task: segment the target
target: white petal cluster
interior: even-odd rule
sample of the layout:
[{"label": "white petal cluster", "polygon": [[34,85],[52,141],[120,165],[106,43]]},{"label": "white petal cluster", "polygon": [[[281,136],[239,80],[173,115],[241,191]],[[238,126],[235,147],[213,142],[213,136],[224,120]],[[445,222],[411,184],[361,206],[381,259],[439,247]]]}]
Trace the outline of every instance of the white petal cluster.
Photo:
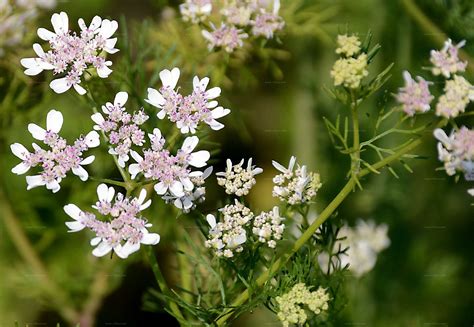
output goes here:
[{"label": "white petal cluster", "polygon": [[277,315],[284,327],[287,327],[294,324],[301,326],[305,324],[308,318],[307,311],[304,309],[307,308],[316,315],[328,310],[329,306],[330,297],[324,288],[320,287],[315,291],[311,292],[304,283],[298,283],[287,293],[281,296],[275,297],[279,307],[279,311]]},{"label": "white petal cluster", "polygon": [[190,173],[190,178],[191,182],[194,186],[192,190],[188,190],[184,189],[184,196],[178,197],[171,193],[163,196],[162,198],[167,202],[171,202],[179,209],[186,213],[194,209],[195,209],[197,203],[205,202],[206,189],[204,185],[206,180],[212,173],[213,168],[212,166],[205,169],[204,172],[199,171],[195,171]]},{"label": "white petal cluster", "polygon": [[252,230],[253,234],[258,237],[259,242],[267,244],[269,248],[276,248],[276,242],[281,239],[286,225],[282,223],[284,218],[281,217],[279,213],[279,207],[275,206],[272,211],[266,212],[262,212],[254,218]]},{"label": "white petal cluster", "polygon": [[240,197],[248,194],[251,189],[256,183],[255,176],[263,172],[263,169],[252,165],[252,158],[248,159],[247,168],[243,168],[244,162],[243,158],[237,165],[233,165],[231,160],[227,158],[226,165],[226,172],[217,172],[215,176],[218,176],[217,181],[220,186],[224,187],[227,194],[234,194]]},{"label": "white petal cluster", "polygon": [[308,173],[305,165],[301,166],[297,164],[295,170],[296,158],[292,155],[287,169],[276,161],[272,161],[273,166],[282,173],[277,175],[272,179],[275,185],[273,189],[273,196],[279,198],[280,200],[292,205],[306,203],[316,196],[317,192],[322,185],[319,174],[312,172]]},{"label": "white petal cluster", "polygon": [[34,43],[33,48],[37,56],[36,58],[25,58],[21,60],[21,64],[26,68],[25,75],[36,75],[40,73],[44,70],[53,70],[55,75],[60,74],[62,77],[55,79],[50,83],[50,87],[57,93],[64,93],[72,87],[81,95],[85,94],[86,90],[80,85],[82,76],[85,71],[90,68],[95,68],[98,76],[102,78],[107,78],[112,71],[109,67],[113,63],[104,59],[103,52],[113,54],[120,50],[114,48],[118,38],[111,38],[118,28],[118,23],[113,20],[103,19],[99,16],[95,16],[87,27],[83,19],[79,19],[78,23],[81,29],[79,34],[74,33],[69,31],[69,18],[65,12],[52,14],[51,22],[53,26],[54,32],[48,30],[44,28],[39,28],[37,32],[38,36],[44,41],[48,41],[51,49],[45,52],[39,43]]},{"label": "white petal cluster", "polygon": [[474,180],[474,130],[468,128],[464,126],[457,131],[453,131],[448,138],[444,130],[438,128],[434,131],[434,135],[438,141],[438,159],[444,163],[444,169],[449,176],[453,176],[458,172],[462,172],[467,180]]},{"label": "white petal cluster", "polygon": [[0,58],[4,55],[6,50],[11,50],[21,45],[25,35],[33,22],[37,19],[38,15],[44,11],[53,8],[56,4],[56,0],[0,0]]},{"label": "white petal cluster", "polygon": [[97,235],[90,242],[95,248],[92,253],[94,256],[101,257],[113,251],[121,258],[126,258],[131,254],[139,250],[141,244],[151,245],[155,245],[159,242],[160,238],[159,234],[149,232],[147,228],[153,226],[141,216],[141,212],[150,206],[151,200],[145,201],[146,197],[146,189],[142,190],[138,198],[125,197],[119,192],[114,199],[115,191],[113,187],[109,187],[105,184],[100,184],[97,189],[97,193],[99,201],[92,207],[101,215],[108,219],[105,221],[97,219],[95,215],[89,212],[83,211],[73,204],[69,204],[64,207],[64,211],[74,220],[66,223],[70,232],[76,232],[88,228]]},{"label": "white petal cluster", "polygon": [[211,0],[186,0],[184,3],[180,4],[179,8],[184,21],[189,21],[196,24],[203,21],[211,14],[212,8],[212,4]]},{"label": "white petal cluster", "polygon": [[247,233],[246,229],[250,222],[254,216],[250,209],[246,207],[236,199],[234,205],[227,205],[219,210],[223,219],[219,222],[216,222],[216,216],[209,214],[206,218],[210,228],[208,239],[205,243],[206,247],[213,249],[217,256],[223,256],[229,258],[233,257],[235,252],[236,253],[243,251],[242,245],[247,241]]},{"label": "white petal cluster", "polygon": [[339,255],[339,257],[332,255],[330,264],[328,253],[324,252],[318,255],[318,262],[323,272],[332,274],[334,266],[339,267],[344,267],[349,264],[348,269],[358,278],[372,270],[376,263],[378,253],[387,248],[390,244],[390,240],[387,235],[389,227],[385,224],[376,225],[373,220],[366,221],[358,219],[355,227],[343,226],[339,232],[338,237],[338,241],[334,243],[333,252],[347,248],[346,252]]},{"label": "white petal cluster", "polygon": [[190,133],[194,134],[200,123],[204,123],[210,126],[214,130],[219,130],[225,126],[216,120],[229,114],[231,110],[218,106],[218,102],[215,99],[219,97],[222,90],[218,87],[207,89],[210,79],[207,77],[200,79],[196,75],[193,79],[193,90],[191,94],[184,96],[175,90],[180,74],[180,70],[174,67],[171,71],[167,69],[160,72],[160,78],[163,86],[158,90],[152,88],[148,88],[148,97],[145,101],[161,110],[156,115],[160,119],[168,118],[171,122],[175,123],[178,129],[184,134]]},{"label": "white petal cluster", "polygon": [[209,50],[222,49],[227,52],[231,53],[244,46],[244,40],[250,37],[272,39],[275,33],[283,29],[285,25],[283,18],[279,15],[280,5],[280,0],[267,1],[253,0],[237,0],[221,1],[199,0],[187,0],[179,6],[184,21],[188,21],[201,26],[212,27],[210,28],[202,29],[202,35],[207,41]]},{"label": "white petal cluster", "polygon": [[42,169],[38,175],[29,176],[25,177],[28,185],[27,190],[40,186],[43,186],[55,193],[60,190],[60,184],[70,170],[83,181],[88,180],[89,174],[82,166],[89,165],[96,159],[93,155],[82,159],[83,153],[91,148],[99,146],[100,142],[98,133],[94,131],[90,132],[85,136],[78,137],[72,145],[68,145],[66,140],[58,135],[63,125],[63,117],[62,113],[53,109],[48,112],[46,124],[46,129],[32,123],[28,125],[28,130],[36,140],[42,141],[49,149],[45,150],[35,143],[32,144],[34,151],[30,153],[22,144],[15,143],[10,146],[12,153],[23,161],[13,168],[12,172],[19,175],[23,174],[35,167],[40,166]]},{"label": "white petal cluster", "polygon": [[[165,141],[159,129],[155,128],[152,134],[148,135],[151,143],[151,147],[143,150],[142,155],[135,151],[131,151],[131,156],[137,162],[130,165],[129,169],[132,179],[136,178],[138,174],[142,174],[145,178],[157,182],[154,186],[155,192],[166,200],[174,199],[174,204],[178,207],[188,210],[194,205],[188,201],[194,196],[194,192],[203,192],[198,190],[202,181],[199,177],[205,177],[202,171],[192,171],[192,168],[201,168],[205,166],[210,157],[209,151],[204,150],[194,151],[199,142],[198,136],[187,137],[180,148],[174,156],[170,151],[164,148]],[[193,184],[193,179],[197,181],[198,185]],[[211,174],[208,170],[206,174]]]},{"label": "white petal cluster", "polygon": [[431,53],[430,60],[433,65],[432,72],[434,76],[442,75],[447,78],[450,78],[451,75],[460,72],[464,72],[467,66],[467,61],[461,61],[458,56],[459,49],[465,45],[465,40],[461,41],[457,45],[453,45],[451,39],[448,39],[441,50],[432,50]]}]

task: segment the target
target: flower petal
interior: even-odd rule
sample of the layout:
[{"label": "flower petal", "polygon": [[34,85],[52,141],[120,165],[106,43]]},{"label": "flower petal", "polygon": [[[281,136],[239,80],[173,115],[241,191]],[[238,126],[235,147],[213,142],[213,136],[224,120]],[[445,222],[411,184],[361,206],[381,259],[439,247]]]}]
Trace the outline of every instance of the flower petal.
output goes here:
[{"label": "flower petal", "polygon": [[26,179],[28,186],[27,185],[27,190],[40,186],[42,186],[46,185],[46,183],[41,175],[35,175],[33,176],[27,176]]},{"label": "flower petal", "polygon": [[46,134],[46,130],[45,130],[41,127],[35,124],[31,123],[28,126],[28,130],[32,135],[35,139],[43,141],[45,138]]},{"label": "flower petal", "polygon": [[29,152],[22,144],[18,143],[15,143],[10,145],[10,148],[13,154],[17,157],[23,160],[25,160],[26,159]]},{"label": "flower petal", "polygon": [[210,155],[209,151],[204,150],[200,150],[202,151],[195,152],[191,154],[189,160],[189,164],[195,167],[200,168],[206,165],[206,164],[210,157]]},{"label": "flower petal", "polygon": [[122,92],[118,92],[115,97],[114,102],[114,106],[119,107],[123,107],[127,101],[128,99],[128,93],[123,91]]},{"label": "flower petal", "polygon": [[69,87],[73,86],[67,82],[66,76],[62,78],[56,79],[51,81],[50,84],[50,88],[54,90],[56,93],[60,94],[65,92],[71,88]]},{"label": "flower petal", "polygon": [[48,131],[51,131],[58,134],[61,129],[63,122],[63,117],[62,113],[58,111],[53,109],[48,112],[47,118],[47,122],[46,126]]}]

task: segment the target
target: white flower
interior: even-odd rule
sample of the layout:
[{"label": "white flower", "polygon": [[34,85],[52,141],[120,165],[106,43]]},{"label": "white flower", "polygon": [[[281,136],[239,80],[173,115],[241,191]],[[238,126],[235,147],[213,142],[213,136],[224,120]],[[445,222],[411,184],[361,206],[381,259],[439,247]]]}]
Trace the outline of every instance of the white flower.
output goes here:
[{"label": "white flower", "polygon": [[196,75],[193,79],[193,90],[192,94],[185,96],[182,95],[175,90],[180,74],[180,70],[174,67],[171,71],[166,69],[160,72],[160,76],[163,86],[158,90],[152,88],[148,88],[148,98],[144,100],[161,110],[157,114],[158,119],[164,119],[166,116],[172,122],[176,123],[177,128],[184,134],[189,133],[195,133],[200,122],[204,122],[214,130],[222,129],[225,126],[216,120],[230,113],[230,110],[217,105],[219,104],[215,99],[220,96],[221,90],[219,87],[214,87],[206,91],[210,79],[207,76],[200,80]]},{"label": "white flower", "polygon": [[198,23],[204,20],[211,14],[212,8],[212,4],[211,0],[187,0],[179,6],[184,21],[190,21],[193,23]]},{"label": "white flower", "polygon": [[321,252],[318,256],[318,262],[323,272],[332,274],[335,266],[338,269],[343,268],[348,265],[348,269],[358,278],[372,270],[376,262],[378,253],[387,248],[390,244],[390,240],[387,235],[388,231],[388,227],[386,224],[376,225],[374,221],[364,221],[359,219],[355,227],[343,226],[337,235],[338,239],[334,244],[332,252],[337,253],[338,251],[346,249],[347,251],[331,256],[331,264],[329,261],[329,253],[325,252]]},{"label": "white flower", "polygon": [[247,169],[242,168],[244,162],[244,158],[237,165],[232,165],[232,161],[229,159],[227,159],[226,164],[226,172],[217,172],[215,175],[221,177],[217,179],[219,185],[224,187],[227,194],[234,194],[240,196],[247,195],[252,187],[256,184],[255,176],[263,172],[263,169],[252,165],[252,158],[248,159]]},{"label": "white flower", "polygon": [[34,43],[33,48],[37,56],[36,58],[25,58],[21,60],[21,64],[26,68],[25,74],[30,75],[36,75],[40,73],[44,70],[53,70],[55,74],[61,74],[65,76],[52,80],[49,86],[57,93],[64,93],[72,87],[81,95],[85,94],[86,90],[80,85],[82,76],[85,70],[91,67],[95,68],[99,77],[104,78],[108,77],[112,71],[109,67],[112,65],[112,61],[106,61],[101,54],[104,51],[111,54],[115,53],[119,50],[114,48],[118,38],[111,38],[119,26],[116,21],[111,21],[106,19],[102,20],[99,16],[95,16],[88,28],[83,19],[79,19],[78,22],[82,32],[78,34],[69,31],[69,19],[65,12],[52,14],[51,22],[53,26],[54,32],[48,30],[40,27],[37,31],[38,36],[44,41],[48,41],[51,49],[45,53],[41,45]]},{"label": "white flower", "polygon": [[58,133],[60,132],[63,122],[63,117],[61,113],[53,109],[48,113],[47,117],[46,130],[35,124],[29,124],[28,129],[34,138],[43,142],[51,150],[45,150],[33,142],[34,152],[30,153],[22,144],[15,143],[10,146],[13,154],[23,161],[13,168],[12,172],[19,175],[27,172],[31,167],[41,166],[43,170],[39,175],[27,176],[26,178],[28,190],[40,186],[44,186],[55,193],[60,190],[60,183],[70,170],[83,181],[88,180],[88,173],[82,166],[90,164],[94,161],[95,157],[93,156],[82,158],[83,153],[90,148],[97,147],[100,143],[98,132],[93,131],[88,133],[85,137],[81,137],[75,141],[73,145],[68,145],[65,139],[61,138]]},{"label": "white flower", "polygon": [[95,248],[92,252],[93,256],[101,257],[113,251],[121,258],[126,258],[131,254],[139,250],[140,244],[155,245],[159,242],[160,238],[158,234],[149,232],[147,228],[153,226],[141,217],[140,212],[144,210],[150,206],[151,200],[145,202],[146,196],[146,190],[142,190],[138,198],[126,198],[119,192],[113,201],[115,190],[105,184],[100,184],[97,189],[99,201],[92,207],[98,211],[103,216],[109,217],[110,221],[103,221],[96,219],[95,215],[89,212],[83,211],[73,204],[69,204],[64,207],[64,210],[74,221],[66,222],[69,232],[76,232],[88,228],[97,235],[90,242]]},{"label": "white flower", "polygon": [[298,164],[294,171],[296,159],[293,155],[290,160],[288,168],[286,168],[277,162],[276,161],[272,161],[273,166],[282,173],[277,175],[272,179],[275,185],[272,192],[273,196],[278,198],[282,201],[286,202],[292,205],[306,203],[316,196],[317,192],[322,185],[319,174],[311,172],[308,174],[306,165],[300,166]]}]

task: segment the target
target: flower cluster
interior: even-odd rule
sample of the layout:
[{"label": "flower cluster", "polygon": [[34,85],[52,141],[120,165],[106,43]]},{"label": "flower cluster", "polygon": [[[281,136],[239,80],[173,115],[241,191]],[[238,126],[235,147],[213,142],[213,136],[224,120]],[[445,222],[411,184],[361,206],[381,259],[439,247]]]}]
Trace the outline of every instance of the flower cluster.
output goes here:
[{"label": "flower cluster", "polygon": [[163,196],[163,199],[168,203],[172,202],[176,207],[186,213],[195,208],[197,203],[204,202],[206,193],[205,181],[212,173],[213,168],[212,166],[205,169],[202,173],[199,171],[190,173],[190,182],[194,185],[193,189],[189,190],[184,189],[184,196],[178,197],[171,193]]},{"label": "flower cluster", "polygon": [[73,204],[69,204],[64,207],[64,211],[75,221],[65,222],[71,233],[75,232],[88,228],[97,235],[90,242],[95,248],[92,252],[94,256],[101,257],[109,253],[113,250],[120,258],[126,258],[131,254],[139,250],[141,244],[154,245],[158,243],[160,239],[159,235],[155,233],[151,233],[146,229],[152,226],[141,216],[141,212],[150,206],[151,200],[144,202],[146,197],[146,192],[143,188],[138,198],[125,197],[120,192],[116,195],[114,200],[115,191],[113,187],[109,187],[105,184],[100,184],[97,189],[98,198],[99,200],[93,207],[102,216],[107,217],[108,221],[104,221],[97,219],[93,213],[83,211]]},{"label": "flower cluster", "polygon": [[234,204],[227,205],[223,208],[219,209],[223,219],[221,222],[216,223],[216,217],[210,214],[206,218],[211,228],[209,232],[209,239],[205,242],[205,246],[214,250],[217,256],[223,256],[229,258],[233,257],[235,252],[239,252],[243,251],[242,244],[246,242],[247,236],[246,226],[250,223],[254,216],[250,209],[246,207],[236,199]]},{"label": "flower cluster", "polygon": [[474,130],[468,128],[463,126],[456,132],[453,131],[449,137],[446,134],[443,130],[438,128],[434,132],[434,136],[439,140],[438,149],[439,160],[443,162],[447,174],[451,176],[456,174],[458,172],[462,172],[467,180],[474,180]]},{"label": "flower cluster", "polygon": [[447,80],[444,89],[445,93],[439,97],[438,102],[436,108],[436,115],[441,116],[448,118],[452,118],[457,117],[460,113],[464,112],[466,108],[469,103],[474,100],[474,88],[464,77],[457,75],[453,75],[453,79]]},{"label": "flower cluster", "polygon": [[148,89],[148,97],[145,101],[160,109],[157,116],[160,120],[166,117],[180,129],[181,133],[185,134],[190,132],[194,134],[200,123],[202,122],[208,125],[214,130],[222,129],[224,125],[218,122],[216,119],[223,117],[230,113],[230,110],[217,105],[218,103],[215,99],[220,96],[221,90],[219,87],[214,87],[206,91],[209,81],[208,76],[200,80],[196,75],[193,80],[193,90],[191,94],[186,96],[181,95],[175,88],[177,84],[180,74],[179,68],[175,68],[170,71],[166,69],[160,72],[160,77],[163,86],[158,90],[151,88]]},{"label": "flower cluster", "polygon": [[361,51],[361,43],[358,37],[353,35],[349,36],[346,34],[342,35],[338,35],[337,40],[338,48],[336,49],[336,53],[347,57],[351,57],[357,54]]},{"label": "flower cluster", "polygon": [[69,31],[69,20],[66,13],[62,12],[53,14],[51,20],[55,32],[40,27],[37,32],[41,39],[49,42],[51,50],[45,52],[39,43],[34,43],[33,48],[37,56],[36,58],[25,58],[21,60],[21,64],[26,68],[25,75],[36,75],[40,73],[44,70],[53,70],[54,75],[61,74],[66,76],[55,79],[50,83],[50,87],[57,93],[62,93],[68,90],[72,87],[81,95],[85,94],[86,90],[80,85],[81,81],[81,77],[86,70],[92,67],[95,68],[99,77],[104,78],[108,77],[112,71],[109,67],[113,62],[107,61],[102,54],[104,51],[111,54],[115,53],[119,50],[114,48],[118,38],[111,38],[119,26],[116,21],[111,21],[107,19],[102,20],[99,16],[95,16],[88,27],[82,18],[78,20],[81,31],[79,35]]},{"label": "flower cluster", "polygon": [[405,86],[399,89],[399,92],[396,96],[396,100],[403,105],[403,110],[408,116],[412,116],[416,113],[424,113],[430,110],[430,103],[434,98],[431,94],[429,90],[429,86],[431,83],[418,76],[417,77],[418,83],[414,80],[408,71],[404,71],[403,75],[405,82]]},{"label": "flower cluster", "polygon": [[240,197],[248,194],[251,188],[255,185],[256,181],[254,177],[264,171],[260,168],[256,167],[252,165],[252,158],[248,159],[247,169],[243,168],[244,160],[243,158],[237,165],[232,165],[232,161],[229,159],[227,159],[226,164],[226,171],[216,173],[216,176],[218,176],[217,181],[220,186],[224,187],[227,194],[234,194]]},{"label": "flower cluster", "polygon": [[330,301],[330,297],[324,288],[320,287],[315,291],[311,292],[304,283],[299,283],[294,285],[290,291],[281,296],[275,297],[279,307],[279,311],[277,315],[283,326],[287,327],[291,324],[304,325],[308,318],[307,311],[305,310],[305,306],[316,315],[320,315],[323,311],[327,311],[329,307],[328,302]]},{"label": "flower cluster", "polygon": [[259,242],[267,244],[270,248],[276,248],[276,241],[281,239],[285,228],[285,225],[282,223],[283,219],[279,213],[279,207],[275,206],[272,211],[268,212],[262,212],[254,218],[252,231],[254,235],[258,237]]},{"label": "flower cluster", "polygon": [[334,85],[337,86],[341,85],[348,88],[355,89],[359,87],[363,78],[369,75],[367,70],[368,60],[367,53],[361,53],[360,42],[357,36],[338,35],[338,47],[335,52],[343,56],[336,61],[330,73],[332,78],[334,79]]},{"label": "flower cluster", "polygon": [[430,54],[430,62],[434,65],[431,70],[434,76],[442,75],[447,78],[450,78],[451,75],[460,72],[464,72],[467,66],[467,61],[461,61],[458,56],[459,49],[465,45],[465,41],[462,41],[456,45],[453,45],[451,39],[448,39],[441,50],[432,50]]},{"label": "flower cluster", "polygon": [[203,21],[211,14],[212,8],[212,4],[211,0],[187,0],[179,6],[184,22],[185,21],[190,21],[193,23],[198,23]]},{"label": "flower cluster", "polygon": [[6,49],[10,49],[17,46],[21,43],[29,25],[37,17],[39,12],[53,8],[56,4],[56,0],[0,0],[0,57],[4,55]]},{"label": "flower cluster", "polygon": [[272,161],[273,166],[282,173],[277,175],[272,179],[275,185],[273,188],[273,196],[278,198],[282,201],[289,203],[291,205],[306,203],[316,196],[317,192],[322,185],[319,174],[312,172],[308,173],[305,165],[301,166],[297,164],[295,170],[296,158],[292,155],[287,169],[276,161]]},{"label": "flower cluster", "polygon": [[[143,155],[131,150],[131,155],[136,162],[130,165],[129,169],[132,179],[135,179],[138,174],[142,174],[146,179],[150,179],[158,182],[154,185],[154,189],[158,195],[164,196],[166,200],[175,199],[174,203],[178,208],[181,204],[185,204],[181,207],[188,211],[193,204],[188,202],[195,197],[198,201],[202,196],[202,186],[204,175],[202,171],[195,171],[191,172],[191,167],[201,168],[205,166],[207,161],[210,157],[210,153],[204,150],[193,152],[198,144],[199,140],[197,136],[187,137],[184,141],[182,147],[178,151],[176,155],[172,155],[164,146],[166,140],[162,137],[160,129],[155,128],[149,136],[151,147],[143,150]],[[197,186],[193,182],[193,178],[197,182]],[[207,174],[211,174],[208,170]]]},{"label": "flower cluster", "polygon": [[[243,40],[247,38],[251,35],[255,37],[263,37],[267,39],[272,39],[276,31],[282,30],[285,25],[283,19],[279,16],[280,0],[274,0],[271,9],[268,3],[257,0],[236,0],[216,2],[213,3],[208,0],[187,0],[179,6],[183,20],[191,22],[195,24],[206,23],[212,27],[212,30],[202,29],[202,35],[207,40],[209,50],[217,49],[223,49],[227,52],[230,53],[244,46]],[[213,9],[216,14],[219,28],[210,20]]]},{"label": "flower cluster", "polygon": [[358,220],[356,226],[352,228],[346,225],[339,231],[338,238],[333,247],[334,251],[347,248],[347,251],[339,254],[339,256],[330,256],[328,252],[323,252],[318,255],[318,261],[321,268],[324,272],[332,273],[334,265],[344,267],[348,264],[348,268],[356,277],[360,277],[372,269],[375,265],[378,253],[387,248],[390,244],[390,240],[387,235],[388,227],[386,224],[376,225],[373,220],[368,221]]},{"label": "flower cluster", "polygon": [[42,142],[51,149],[45,150],[33,142],[34,152],[30,153],[22,144],[15,143],[10,146],[13,154],[23,161],[13,168],[12,172],[19,175],[26,173],[29,169],[37,166],[41,166],[42,170],[41,174],[25,177],[28,185],[28,190],[38,186],[43,186],[55,193],[59,190],[62,179],[66,177],[67,173],[71,171],[83,181],[88,180],[88,173],[82,166],[87,165],[93,162],[96,157],[90,156],[84,159],[82,157],[84,152],[91,148],[96,147],[100,144],[98,132],[93,131],[75,140],[73,145],[68,145],[66,140],[59,135],[63,122],[63,117],[60,111],[50,110],[47,116],[46,130],[35,124],[29,124],[28,129],[34,138]]},{"label": "flower cluster", "polygon": [[94,129],[103,131],[107,135],[109,143],[112,147],[109,149],[109,153],[118,156],[118,162],[121,167],[125,167],[125,163],[129,160],[129,155],[133,145],[142,146],[145,142],[145,132],[139,127],[147,121],[149,117],[145,114],[143,110],[136,112],[132,115],[127,112],[124,106],[128,99],[128,94],[125,92],[120,92],[115,95],[114,103],[107,102],[102,108],[103,113],[106,115],[106,119],[101,113],[96,113],[91,116],[92,120],[96,123]]}]

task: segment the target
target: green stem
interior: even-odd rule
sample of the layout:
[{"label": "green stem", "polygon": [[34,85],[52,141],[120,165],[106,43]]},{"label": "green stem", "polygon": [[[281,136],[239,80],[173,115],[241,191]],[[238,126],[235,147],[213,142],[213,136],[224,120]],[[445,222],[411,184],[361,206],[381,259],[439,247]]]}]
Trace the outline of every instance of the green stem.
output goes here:
[{"label": "green stem", "polygon": [[34,272],[39,281],[38,285],[44,289],[48,296],[51,302],[51,306],[55,308],[60,315],[71,325],[77,323],[80,314],[74,309],[66,293],[64,293],[58,285],[50,277],[46,268],[34,249],[24,232],[9,203],[0,188],[0,207],[3,208],[2,219],[10,238],[25,262],[27,262]]},{"label": "green stem", "polygon": [[[162,273],[157,260],[154,254],[152,247],[148,247],[146,251],[150,262],[150,265],[155,276],[155,278],[161,291],[164,295],[173,296],[172,292],[170,290],[167,285],[166,281]],[[177,304],[173,301],[169,299],[168,304],[171,311],[177,320],[181,323],[186,322]]]},{"label": "green stem", "polygon": [[[367,168],[359,171],[356,176],[352,176],[346,184],[336,196],[322,212],[319,216],[301,236],[295,243],[291,250],[282,256],[270,266],[270,268],[261,274],[256,281],[256,285],[260,287],[264,285],[273,275],[280,270],[293,254],[297,252],[311,237],[321,224],[325,222],[332,214],[342,202],[351,192],[353,188],[357,183],[357,179],[366,176],[374,171]],[[427,134],[407,144],[391,155],[371,165],[376,170],[384,167],[397,160],[421,144],[426,136],[431,136],[431,134]],[[232,316],[233,308],[241,305],[249,299],[250,293],[247,288],[240,294],[216,321],[217,326],[221,326]],[[441,120],[436,127],[440,127],[446,125],[446,120]]]}]

